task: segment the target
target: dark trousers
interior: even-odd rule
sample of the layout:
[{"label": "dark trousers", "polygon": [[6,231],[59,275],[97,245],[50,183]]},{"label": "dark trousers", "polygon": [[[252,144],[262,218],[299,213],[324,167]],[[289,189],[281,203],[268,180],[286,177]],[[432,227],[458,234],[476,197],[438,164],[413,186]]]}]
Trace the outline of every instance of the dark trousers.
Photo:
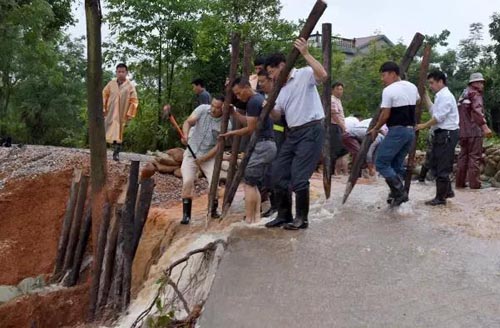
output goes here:
[{"label": "dark trousers", "polygon": [[335,168],[336,160],[341,157],[347,154],[347,150],[345,149],[343,145],[342,138],[343,133],[342,129],[339,125],[335,124],[331,124],[330,127],[330,146],[332,166],[333,170],[335,170]]},{"label": "dark trousers", "polygon": [[277,158],[273,164],[273,185],[275,189],[287,190],[291,187],[292,191],[296,192],[305,189],[309,187],[309,180],[313,173],[320,158],[324,140],[324,128],[320,121],[314,124],[298,128],[292,128],[287,132],[287,136],[278,154]]},{"label": "dark trousers", "polygon": [[460,145],[461,149],[458,158],[458,168],[456,176],[456,188],[465,188],[465,184],[468,179],[470,189],[478,189],[481,187],[480,176],[480,164],[482,156],[483,144],[483,137],[472,137],[468,138],[460,138]]},{"label": "dark trousers", "polygon": [[440,181],[448,183],[450,182],[450,175],[453,171],[453,165],[454,161],[455,149],[459,139],[459,130],[448,130],[438,129],[434,132],[434,136],[432,139],[432,146],[430,160],[430,167],[431,171],[436,178],[437,183]]}]

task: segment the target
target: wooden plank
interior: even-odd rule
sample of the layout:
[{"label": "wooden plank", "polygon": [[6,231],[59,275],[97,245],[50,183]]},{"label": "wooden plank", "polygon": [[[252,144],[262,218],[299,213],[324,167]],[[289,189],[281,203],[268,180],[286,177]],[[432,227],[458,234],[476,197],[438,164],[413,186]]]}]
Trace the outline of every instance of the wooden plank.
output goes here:
[{"label": "wooden plank", "polygon": [[155,184],[154,179],[150,178],[141,182],[140,186],[140,190],[137,205],[135,211],[134,246],[133,253],[134,259],[137,250],[145,223],[147,219],[153,195]]},{"label": "wooden plank", "polygon": [[88,242],[91,230],[91,224],[92,220],[91,215],[91,208],[90,203],[85,212],[84,219],[83,223],[81,227],[77,245],[74,258],[73,265],[66,285],[67,287],[76,285],[79,277],[81,266]]},{"label": "wooden plank", "polygon": [[[226,92],[225,101],[223,107],[223,113],[220,134],[226,133],[230,115],[229,109],[232,102],[233,96],[231,86],[236,76],[238,67],[240,48],[240,37],[239,33],[233,33],[231,40],[231,60],[228,85],[226,87]],[[216,155],[211,183],[210,184],[210,188],[208,200],[208,209],[206,226],[208,226],[208,219],[211,215],[215,199],[216,199],[223,156],[224,151],[225,139],[221,138],[217,141],[218,147],[218,151]]]},{"label": "wooden plank", "polygon": [[332,26],[329,22],[322,25],[322,38],[323,60],[323,65],[328,75],[327,79],[323,84],[322,102],[324,107],[325,117],[324,125],[325,127],[325,134],[323,150],[323,183],[326,199],[329,199],[331,194],[331,175],[335,169],[332,164],[331,141],[331,86],[332,82],[331,73],[332,67],[331,63],[332,51]]},{"label": "wooden plank", "polygon": [[62,271],[64,263],[65,255],[69,237],[74,214],[74,209],[75,207],[79,189],[82,172],[80,169],[75,169],[74,172],[70,190],[70,195],[66,205],[66,208],[63,221],[63,226],[61,231],[60,238],[58,244],[56,261],[52,279],[53,282],[59,281]]},{"label": "wooden plank", "polygon": [[[369,135],[366,135],[363,140],[358,153],[352,167],[343,198],[343,204],[346,202],[356,183],[360,175],[363,164],[366,160],[366,158],[369,148],[373,141]],[[425,37],[420,33],[416,33],[411,43],[407,49],[400,64],[400,73],[401,77],[406,77],[406,73],[414,57],[422,45]],[[368,130],[372,129],[376,124],[379,118],[381,109],[379,107],[369,126]]]},{"label": "wooden plank", "polygon": [[[261,128],[263,123],[273,109],[278,95],[281,89],[285,84],[291,70],[294,66],[300,54],[300,53],[294,46],[287,58],[287,62],[285,67],[281,72],[275,84],[272,92],[269,96],[262,112],[259,118],[257,130]],[[223,207],[222,217],[225,217],[231,205],[237,190],[239,184],[242,178],[250,157],[255,147],[257,140],[255,132],[251,138],[248,145],[243,159],[240,164],[230,187],[226,192],[228,191],[227,202]],[[308,39],[314,28],[327,7],[326,2],[318,0],[315,4],[306,21],[299,35],[300,38]]]},{"label": "wooden plank", "polygon": [[[423,55],[422,60],[420,67],[418,89],[421,101],[417,104],[416,117],[416,123],[420,125],[426,92],[425,85],[427,81],[427,76],[430,62],[431,50],[431,45],[426,44]],[[410,149],[406,170],[405,183],[405,189],[407,193],[409,193],[411,184],[412,174],[415,167],[415,157],[417,148],[417,144],[419,135],[419,131],[415,131],[415,138]]]}]

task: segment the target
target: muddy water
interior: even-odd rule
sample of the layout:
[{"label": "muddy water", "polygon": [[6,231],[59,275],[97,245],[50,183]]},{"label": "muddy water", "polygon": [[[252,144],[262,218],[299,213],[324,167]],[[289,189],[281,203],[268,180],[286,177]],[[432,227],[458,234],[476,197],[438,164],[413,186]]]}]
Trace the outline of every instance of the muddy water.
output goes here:
[{"label": "muddy water", "polygon": [[[307,231],[293,232],[260,228],[244,228],[233,232],[200,321],[200,327],[494,327],[500,327],[500,193],[494,189],[475,191],[458,191],[457,196],[445,208],[427,208],[422,203],[434,195],[433,185],[413,185],[410,202],[395,211],[388,210],[385,201],[387,187],[380,181],[370,185],[358,185],[346,205],[342,206],[340,200],[344,185],[335,180],[333,200],[326,201],[318,196],[311,208],[311,226]],[[315,181],[314,193],[320,194],[319,182]]]}]

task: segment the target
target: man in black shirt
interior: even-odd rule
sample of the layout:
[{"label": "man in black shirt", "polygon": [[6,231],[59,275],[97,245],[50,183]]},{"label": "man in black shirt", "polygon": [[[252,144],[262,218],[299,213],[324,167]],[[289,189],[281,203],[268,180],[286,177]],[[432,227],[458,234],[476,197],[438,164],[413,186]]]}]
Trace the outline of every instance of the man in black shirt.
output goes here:
[{"label": "man in black shirt", "polygon": [[211,96],[209,92],[205,89],[205,84],[203,80],[199,78],[198,79],[194,79],[191,83],[192,83],[193,91],[195,93],[196,97],[196,102],[195,107],[197,107],[201,105],[206,104],[210,105],[211,103]]},{"label": "man in black shirt", "polygon": [[246,117],[233,110],[231,114],[245,126],[240,129],[228,132],[219,136],[224,137],[235,135],[241,136],[250,135],[255,132],[257,135],[257,143],[248,163],[244,174],[245,190],[245,204],[246,220],[250,223],[254,223],[260,219],[261,199],[259,189],[262,185],[264,179],[266,167],[270,164],[275,157],[276,153],[276,145],[273,138],[273,123],[272,119],[268,117],[263,123],[261,128],[257,129],[258,119],[263,109],[264,97],[253,90],[248,79],[244,78],[236,78],[232,85],[232,90],[236,98],[243,102],[247,102],[246,111]]}]

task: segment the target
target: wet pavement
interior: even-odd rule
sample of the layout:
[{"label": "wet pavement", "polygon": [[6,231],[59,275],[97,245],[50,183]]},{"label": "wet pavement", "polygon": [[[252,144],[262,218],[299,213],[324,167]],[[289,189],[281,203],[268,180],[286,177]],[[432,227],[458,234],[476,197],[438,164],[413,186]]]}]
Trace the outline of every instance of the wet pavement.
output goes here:
[{"label": "wet pavement", "polygon": [[[495,190],[477,192],[459,191],[456,198],[444,209],[425,208],[422,203],[435,193],[432,186],[415,185],[412,190],[411,201],[396,211],[388,210],[385,204],[386,188],[380,181],[373,185],[358,185],[345,206],[339,205],[344,186],[334,185],[333,201],[326,201],[320,197],[311,207],[311,224],[308,230],[296,232],[258,228],[243,228],[234,233],[220,266],[208,300],[199,323],[200,327],[413,327],[500,327],[500,238],[486,232],[499,227],[500,213],[497,209],[499,196]],[[481,201],[483,206],[473,209],[484,217],[476,222],[489,221],[485,228],[475,226],[469,201],[474,199]]]}]

